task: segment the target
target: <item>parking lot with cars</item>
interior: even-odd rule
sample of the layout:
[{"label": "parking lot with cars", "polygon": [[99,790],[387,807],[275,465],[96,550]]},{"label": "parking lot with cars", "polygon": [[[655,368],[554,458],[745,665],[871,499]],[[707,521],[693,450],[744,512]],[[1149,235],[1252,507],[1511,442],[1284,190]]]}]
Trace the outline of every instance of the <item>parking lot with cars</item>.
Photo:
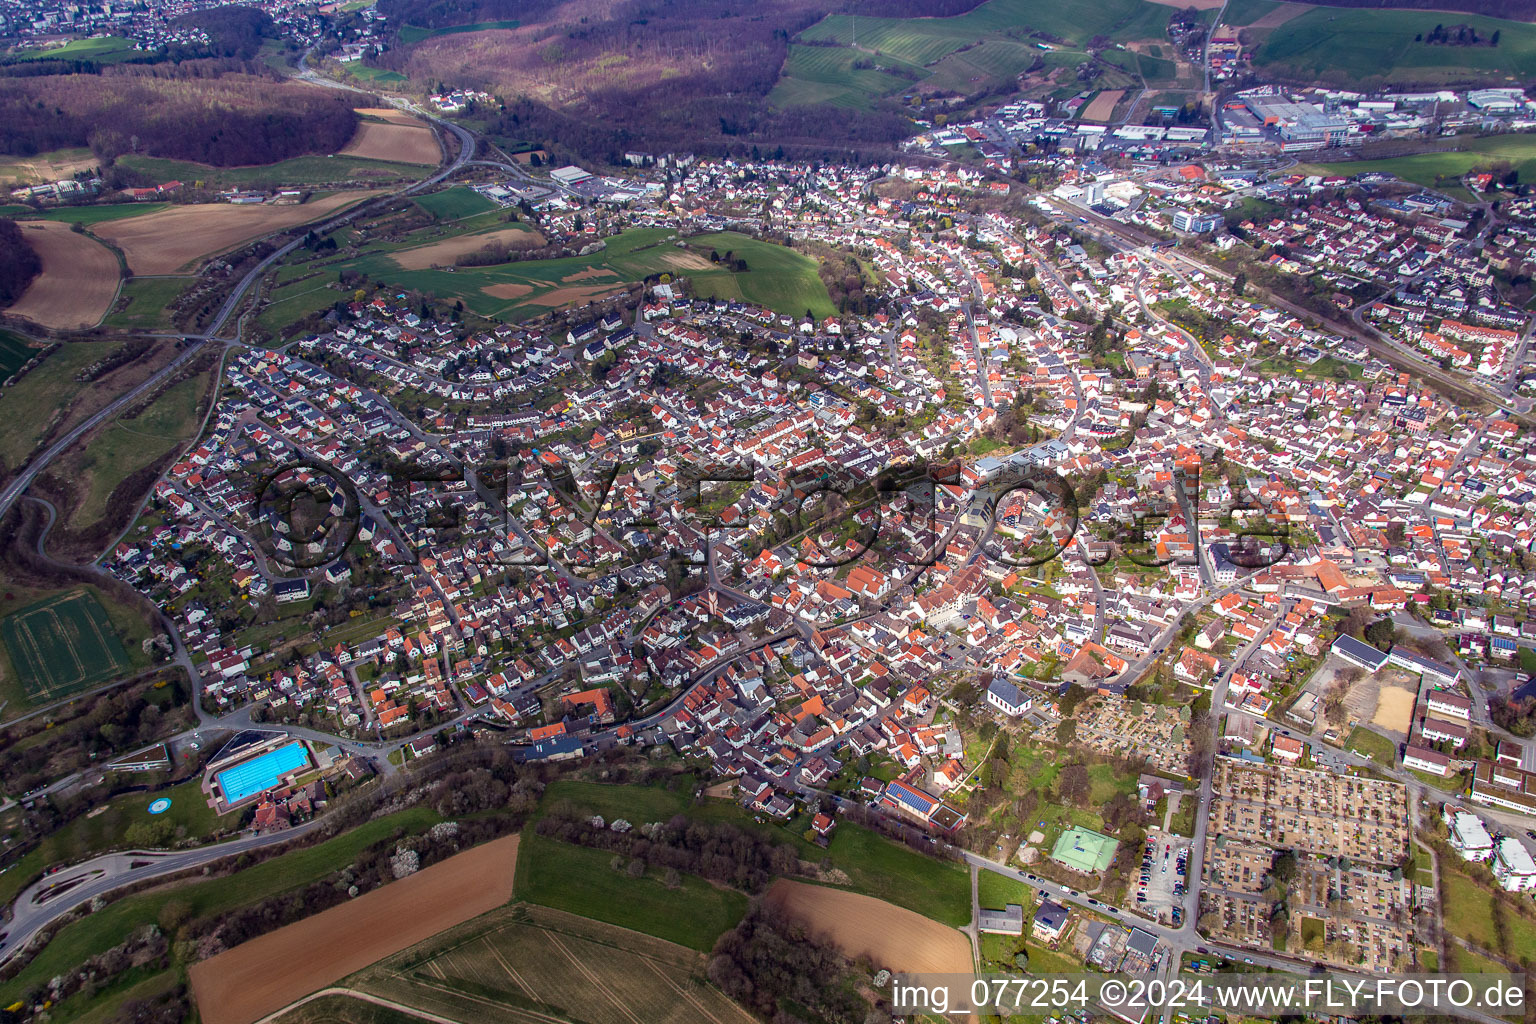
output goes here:
[{"label": "parking lot with cars", "polygon": [[1177,926],[1182,924],[1183,916],[1182,903],[1187,887],[1189,839],[1154,831],[1147,839],[1143,847],[1143,857],[1138,873],[1134,897],[1138,911],[1161,922]]}]

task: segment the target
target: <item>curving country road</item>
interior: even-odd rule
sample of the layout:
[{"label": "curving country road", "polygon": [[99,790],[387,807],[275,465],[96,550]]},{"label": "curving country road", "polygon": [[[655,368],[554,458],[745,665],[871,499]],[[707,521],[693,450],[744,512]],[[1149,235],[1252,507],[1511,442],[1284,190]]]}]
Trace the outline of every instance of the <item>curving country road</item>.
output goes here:
[{"label": "curving country road", "polygon": [[206,342],[197,338],[169,363],[137,386],[119,397],[80,423],[29,463],[0,493],[0,518],[4,517],[14,503],[43,470],[81,437],[112,417],[126,405],[155,386],[197,353]]},{"label": "curving country road", "polygon": [[277,832],[253,835],[221,843],[183,851],[131,851],[111,853],[44,876],[22,891],[11,908],[12,916],[4,933],[0,935],[0,962],[7,960],[54,920],[97,897],[129,884],[206,865],[227,857],[288,841],[312,831],[324,821],[317,818],[293,828]]}]

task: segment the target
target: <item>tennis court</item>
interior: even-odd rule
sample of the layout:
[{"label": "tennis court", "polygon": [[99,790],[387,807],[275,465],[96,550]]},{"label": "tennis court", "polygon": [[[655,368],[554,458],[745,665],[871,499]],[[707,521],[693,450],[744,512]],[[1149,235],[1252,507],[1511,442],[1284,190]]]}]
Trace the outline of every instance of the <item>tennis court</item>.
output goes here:
[{"label": "tennis court", "polygon": [[310,767],[309,756],[303,742],[295,741],[218,773],[216,781],[227,805],[233,805],[276,786],[289,774]]}]

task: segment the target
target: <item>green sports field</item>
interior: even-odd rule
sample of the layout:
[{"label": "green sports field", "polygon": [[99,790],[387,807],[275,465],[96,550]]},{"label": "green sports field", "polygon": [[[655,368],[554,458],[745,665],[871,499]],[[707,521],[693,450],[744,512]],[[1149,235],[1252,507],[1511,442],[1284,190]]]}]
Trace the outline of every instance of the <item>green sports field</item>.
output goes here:
[{"label": "green sports field", "polygon": [[415,200],[416,205],[441,220],[456,220],[498,209],[497,205],[492,201],[464,186],[454,186],[442,191],[422,196]]},{"label": "green sports field", "polygon": [[[1325,81],[1355,84],[1382,82],[1431,85],[1475,81],[1484,84],[1522,84],[1536,74],[1536,25],[1459,13],[1428,11],[1344,9],[1318,6],[1271,29],[1258,47],[1254,62],[1259,70],[1303,81]],[[1486,40],[1499,32],[1499,45],[1454,46],[1426,44],[1415,37],[1430,34],[1437,25],[1449,26],[1467,24]]]},{"label": "green sports field", "polygon": [[27,606],[0,622],[0,631],[12,664],[29,699],[35,704],[56,700],[108,681],[128,667],[128,657],[98,600],[86,592],[76,590]]}]

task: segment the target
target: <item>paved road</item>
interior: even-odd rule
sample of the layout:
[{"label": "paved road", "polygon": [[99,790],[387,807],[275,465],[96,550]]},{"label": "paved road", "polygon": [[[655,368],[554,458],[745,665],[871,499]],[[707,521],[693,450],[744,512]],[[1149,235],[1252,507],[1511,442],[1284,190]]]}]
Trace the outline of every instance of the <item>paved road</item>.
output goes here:
[{"label": "paved road", "polygon": [[198,867],[251,850],[281,843],[305,834],[318,826],[323,819],[314,820],[281,832],[246,836],[226,842],[184,851],[132,851],[107,854],[46,876],[24,889],[13,904],[10,921],[0,940],[0,962],[7,960],[52,921],[91,900],[126,885]]},{"label": "paved road", "polygon": [[203,347],[204,341],[194,340],[169,363],[137,386],[119,397],[80,423],[31,461],[0,493],[0,518],[5,515],[18,498],[49,465],[80,438],[114,416],[124,407],[156,386],[194,356]]}]

